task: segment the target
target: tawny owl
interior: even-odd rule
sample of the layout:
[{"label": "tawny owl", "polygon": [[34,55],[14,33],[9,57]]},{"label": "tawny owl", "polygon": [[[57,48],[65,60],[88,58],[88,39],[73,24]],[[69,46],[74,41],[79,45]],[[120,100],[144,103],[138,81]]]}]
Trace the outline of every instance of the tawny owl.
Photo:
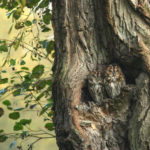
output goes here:
[{"label": "tawny owl", "polygon": [[96,103],[101,104],[101,103],[103,100],[103,80],[101,71],[94,70],[96,71],[91,72],[88,77],[88,89],[90,93],[91,96]]},{"label": "tawny owl", "polygon": [[114,64],[113,65],[109,65],[106,69],[104,75],[104,81],[105,89],[109,98],[114,98],[120,94],[121,92],[122,87],[124,87],[126,83],[125,84],[125,79],[123,73],[121,69],[118,65]]}]

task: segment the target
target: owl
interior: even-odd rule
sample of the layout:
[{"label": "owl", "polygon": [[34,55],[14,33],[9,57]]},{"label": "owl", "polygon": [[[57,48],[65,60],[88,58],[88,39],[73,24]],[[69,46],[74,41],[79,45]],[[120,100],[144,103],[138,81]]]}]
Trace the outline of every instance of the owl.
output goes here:
[{"label": "owl", "polygon": [[99,71],[96,70],[94,71],[93,71],[89,74],[88,79],[88,89],[90,94],[92,98],[96,103],[101,104],[101,103],[103,100],[103,80],[101,71],[97,70]]},{"label": "owl", "polygon": [[119,95],[120,95],[121,91],[122,88],[126,85],[125,80],[123,73],[121,69],[118,65],[114,64],[113,65],[109,65],[106,69],[104,73],[104,83],[105,89],[109,98],[113,98],[112,99]]}]

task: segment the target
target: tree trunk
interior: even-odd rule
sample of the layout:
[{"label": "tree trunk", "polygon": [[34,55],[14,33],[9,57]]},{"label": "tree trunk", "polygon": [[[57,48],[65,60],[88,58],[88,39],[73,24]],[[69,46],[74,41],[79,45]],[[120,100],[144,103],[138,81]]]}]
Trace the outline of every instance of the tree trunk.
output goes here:
[{"label": "tree trunk", "polygon": [[[60,150],[150,150],[150,93],[149,85],[150,63],[150,7],[150,2],[147,0],[53,0],[53,24],[55,40],[55,60],[53,69],[54,73],[53,89],[54,107],[54,119],[57,143]],[[103,73],[108,65],[114,63],[120,66],[126,79],[126,86],[121,89],[121,94],[114,98],[109,98],[106,96],[101,104],[97,104],[92,97],[88,89],[88,76],[92,71],[101,69]]]}]

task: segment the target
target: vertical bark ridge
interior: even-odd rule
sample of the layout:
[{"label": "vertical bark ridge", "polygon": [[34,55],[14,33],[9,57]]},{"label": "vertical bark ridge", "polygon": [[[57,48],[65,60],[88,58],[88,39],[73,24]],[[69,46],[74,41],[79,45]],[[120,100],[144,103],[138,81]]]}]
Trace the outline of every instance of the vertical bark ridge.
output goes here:
[{"label": "vertical bark ridge", "polygon": [[137,78],[136,83],[138,87],[136,91],[138,94],[137,93],[135,97],[135,103],[134,110],[132,116],[130,120],[129,127],[129,136],[130,146],[131,150],[149,150],[150,148],[150,131],[149,133],[150,125],[149,126],[150,118],[150,106],[149,97],[150,99],[149,79],[148,75],[144,73],[141,73],[139,77]]},{"label": "vertical bark ridge", "polygon": [[[87,140],[87,138],[79,123],[78,112],[75,108],[80,102],[80,96],[82,92],[82,87],[84,86],[86,78],[89,72],[96,68],[97,62],[97,53],[98,49],[96,41],[96,33],[94,28],[95,24],[95,21],[93,9],[94,8],[92,0],[88,0],[84,1],[80,0],[76,1],[76,0],[64,0],[60,1],[53,1],[53,24],[55,33],[56,53],[54,67],[54,73],[55,77],[53,82],[54,96],[55,101],[54,106],[55,113],[54,118],[55,126],[59,128],[56,131],[56,136],[61,139],[65,136],[64,140],[71,141],[76,144],[72,145],[72,149],[84,149],[87,147],[82,145],[82,140]],[[69,122],[64,122],[65,118],[61,118],[65,113],[68,121]],[[60,147],[64,148],[62,145],[63,141],[57,140]],[[61,124],[62,132],[60,132],[60,125]],[[65,110],[61,112],[62,106]],[[68,128],[69,131],[66,130],[66,126],[70,128]],[[78,141],[73,137],[78,137]],[[58,96],[62,94],[62,97]],[[72,120],[71,123],[69,120]],[[65,149],[69,149],[69,147]]]}]

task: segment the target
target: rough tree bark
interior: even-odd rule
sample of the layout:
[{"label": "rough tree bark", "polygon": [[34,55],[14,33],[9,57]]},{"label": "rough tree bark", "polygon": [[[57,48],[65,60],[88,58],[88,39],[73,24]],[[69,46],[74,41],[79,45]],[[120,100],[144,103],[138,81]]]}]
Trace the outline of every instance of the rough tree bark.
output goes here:
[{"label": "rough tree bark", "polygon": [[[53,24],[55,39],[55,60],[53,69],[54,73],[53,89],[54,107],[54,119],[57,143],[60,150],[150,150],[150,92],[149,85],[150,63],[150,2],[147,0],[53,0]],[[122,91],[120,95],[115,99],[111,99],[100,106],[93,102],[91,97],[87,88],[87,75],[96,68],[103,68],[103,66],[114,63],[117,63],[122,69],[125,76],[127,85]]]}]

